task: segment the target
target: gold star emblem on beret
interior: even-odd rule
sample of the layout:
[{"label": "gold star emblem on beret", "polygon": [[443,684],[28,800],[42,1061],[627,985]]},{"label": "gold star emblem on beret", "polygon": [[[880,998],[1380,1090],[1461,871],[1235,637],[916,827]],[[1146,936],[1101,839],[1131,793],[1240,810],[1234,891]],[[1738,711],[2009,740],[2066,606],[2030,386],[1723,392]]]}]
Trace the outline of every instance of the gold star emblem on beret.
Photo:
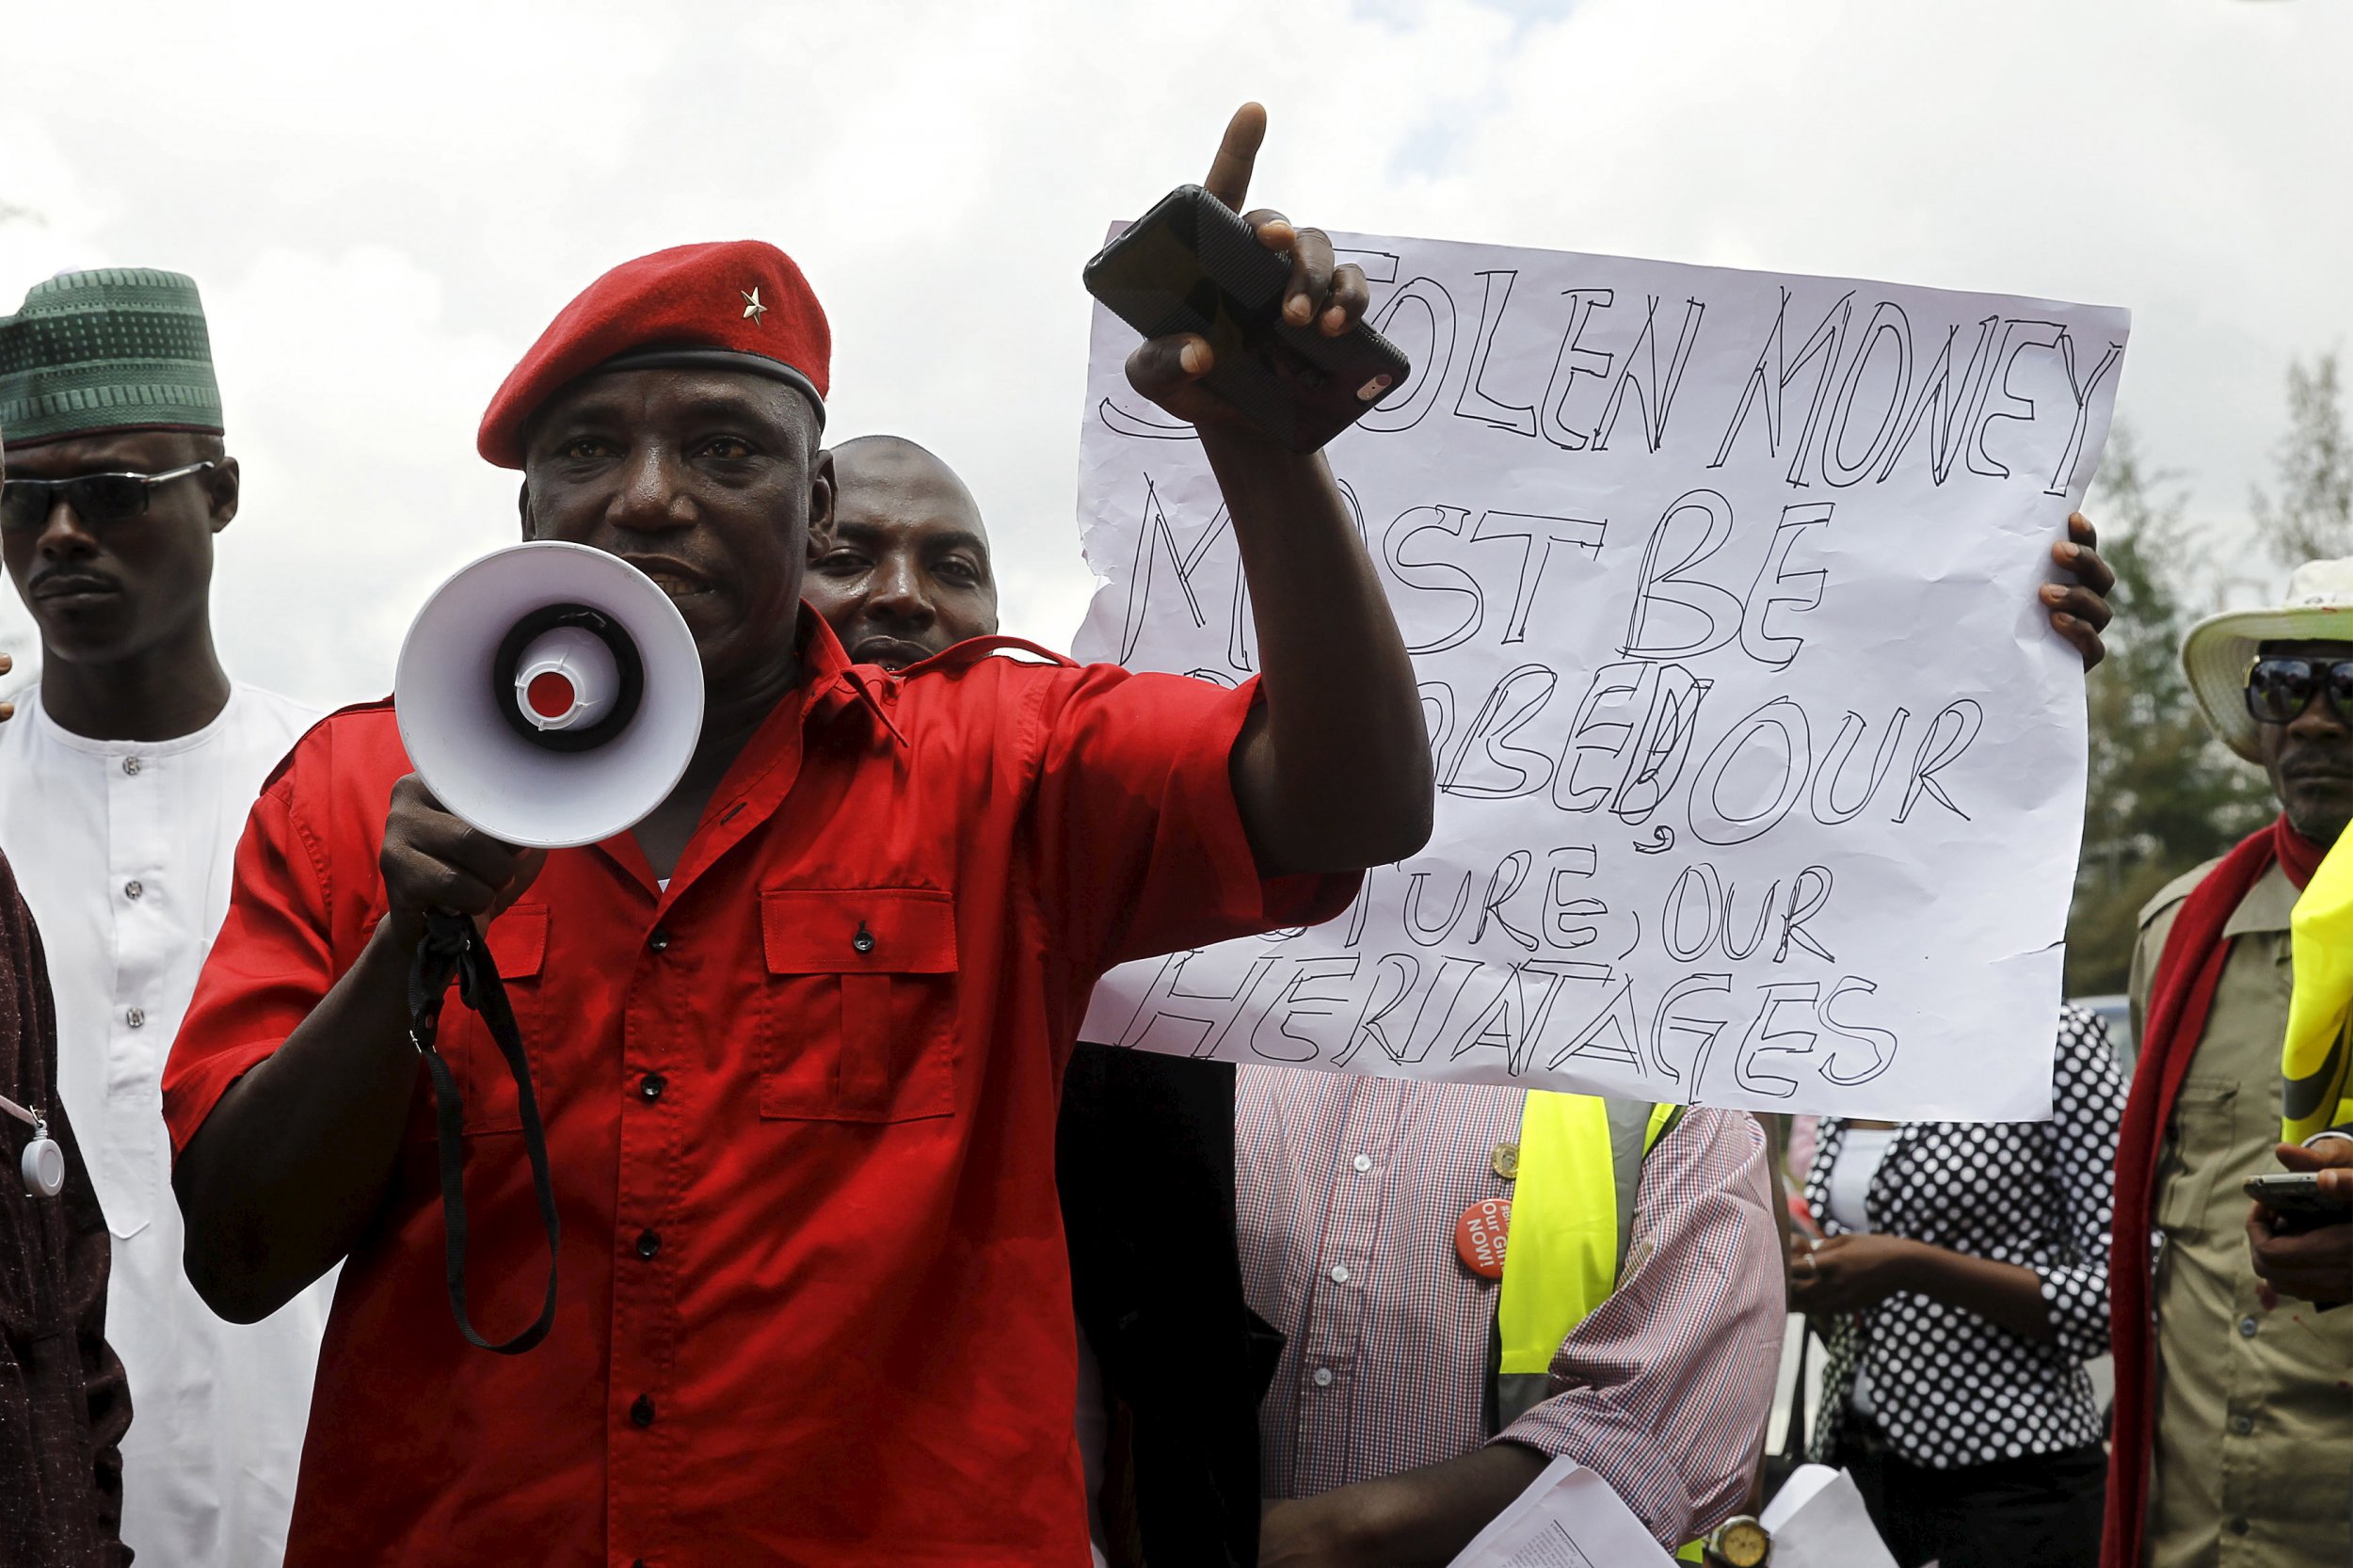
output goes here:
[{"label": "gold star emblem on beret", "polygon": [[751,291],[738,291],[744,302],[743,316],[753,320],[757,326],[760,324],[765,312],[769,308],[760,301],[759,286],[755,286]]}]

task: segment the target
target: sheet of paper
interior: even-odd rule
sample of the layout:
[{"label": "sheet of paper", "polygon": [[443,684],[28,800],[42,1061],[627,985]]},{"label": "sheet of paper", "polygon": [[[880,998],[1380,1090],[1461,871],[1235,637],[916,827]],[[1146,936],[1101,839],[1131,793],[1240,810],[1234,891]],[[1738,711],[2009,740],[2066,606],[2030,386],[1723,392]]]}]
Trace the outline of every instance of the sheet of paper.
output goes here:
[{"label": "sheet of paper", "polygon": [[1845,1471],[1806,1464],[1794,1472],[1759,1519],[1773,1537],[1772,1568],[1898,1568],[1873,1524],[1854,1481]]},{"label": "sheet of paper", "polygon": [[1827,1465],[1806,1463],[1794,1470],[1759,1516],[1760,1522],[1769,1531],[1776,1530],[1815,1496],[1840,1478],[1844,1472]]},{"label": "sheet of paper", "polygon": [[1640,1521],[1599,1476],[1564,1457],[1555,1459],[1529,1488],[1471,1542],[1450,1568],[1673,1568],[1674,1560],[1653,1541]]},{"label": "sheet of paper", "polygon": [[[1416,377],[1328,449],[1417,661],[1440,793],[1434,839],[1420,856],[1371,872],[1355,907],[1326,927],[1126,967],[1097,989],[1085,1038],[1248,1063],[1890,1118],[2032,1119],[2048,1115],[2061,949],[2086,785],[2081,669],[2033,598],[2104,445],[2129,325],[2124,311],[1895,285],[1435,241],[1336,235],[1373,283],[1373,322],[1413,359]],[[1131,393],[1121,368],[1135,334],[1097,310],[1081,444],[1080,508],[1086,555],[1101,584],[1076,644],[1081,657],[1238,683],[1259,664],[1231,525],[1192,435]]]}]

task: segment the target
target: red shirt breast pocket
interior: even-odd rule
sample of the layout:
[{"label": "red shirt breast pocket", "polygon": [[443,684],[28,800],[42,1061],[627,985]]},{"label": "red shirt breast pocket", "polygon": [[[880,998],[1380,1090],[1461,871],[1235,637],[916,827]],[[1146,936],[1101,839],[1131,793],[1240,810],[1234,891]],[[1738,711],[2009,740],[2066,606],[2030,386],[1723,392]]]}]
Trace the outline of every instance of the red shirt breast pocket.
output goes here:
[{"label": "red shirt breast pocket", "polygon": [[767,888],[760,892],[761,935],[767,974],[760,1019],[760,1112],[764,1117],[886,1123],[951,1115],[955,1108],[957,959],[952,899],[945,890],[896,888],[839,889]]}]

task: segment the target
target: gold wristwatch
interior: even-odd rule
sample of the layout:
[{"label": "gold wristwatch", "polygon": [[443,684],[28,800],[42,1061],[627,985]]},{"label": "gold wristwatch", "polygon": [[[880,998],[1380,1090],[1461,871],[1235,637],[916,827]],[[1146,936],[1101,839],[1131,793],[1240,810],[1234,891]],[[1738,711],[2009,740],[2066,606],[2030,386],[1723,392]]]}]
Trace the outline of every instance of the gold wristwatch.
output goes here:
[{"label": "gold wristwatch", "polygon": [[1729,1519],[1707,1537],[1705,1545],[1706,1562],[1723,1568],[1762,1568],[1770,1561],[1772,1538],[1755,1517],[1742,1515]]}]

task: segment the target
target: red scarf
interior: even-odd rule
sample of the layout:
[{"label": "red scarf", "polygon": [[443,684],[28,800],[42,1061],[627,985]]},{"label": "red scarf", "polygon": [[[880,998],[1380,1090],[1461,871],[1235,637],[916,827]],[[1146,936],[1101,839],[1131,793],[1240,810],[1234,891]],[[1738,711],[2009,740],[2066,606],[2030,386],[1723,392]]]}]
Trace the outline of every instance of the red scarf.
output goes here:
[{"label": "red scarf", "polygon": [[2109,1284],[2117,1379],[2102,1568],[2140,1568],[2153,1442],[2155,1365],[2151,1300],[2153,1282],[2151,1217],[2160,1149],[2176,1096],[2201,1039],[2231,945],[2223,930],[2241,903],[2276,859],[2299,891],[2317,869],[2328,849],[2295,831],[2283,817],[2242,841],[2187,895],[2175,920],[2153,974],[2137,1065],[2121,1120],[2117,1162]]}]

